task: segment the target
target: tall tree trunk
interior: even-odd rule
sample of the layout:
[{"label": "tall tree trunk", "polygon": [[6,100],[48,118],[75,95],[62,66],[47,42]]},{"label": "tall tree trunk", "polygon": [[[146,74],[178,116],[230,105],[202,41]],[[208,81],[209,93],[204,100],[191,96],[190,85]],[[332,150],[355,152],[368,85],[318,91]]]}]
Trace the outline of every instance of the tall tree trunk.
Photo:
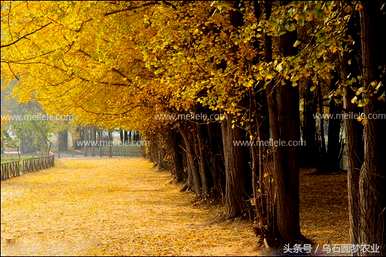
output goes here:
[{"label": "tall tree trunk", "polygon": [[132,131],[126,131],[125,129],[124,134],[125,145],[126,144],[131,144],[132,142]]},{"label": "tall tree trunk", "polygon": [[224,189],[223,185],[225,180],[224,177],[224,173],[223,150],[221,134],[221,125],[218,123],[209,123],[207,127],[208,143],[208,154],[209,172],[210,172],[213,185],[213,192],[215,197],[221,198],[223,197]]},{"label": "tall tree trunk", "polygon": [[[385,221],[386,213],[386,197],[384,193],[384,186],[386,183],[386,119],[371,119],[369,115],[386,113],[385,103],[377,100],[377,95],[367,95],[369,102],[364,108],[364,112],[367,116],[364,126],[364,161],[361,171],[359,180],[361,220],[360,221],[360,238],[362,243],[370,244],[375,243],[380,246],[380,255],[386,255],[386,225]],[[370,83],[375,80],[379,79],[378,66],[385,66],[385,55],[382,56],[385,41],[377,30],[382,18],[381,13],[381,1],[363,1],[360,11],[361,43],[363,74],[363,86],[367,89],[372,90]],[[384,94],[385,89],[381,88]]]},{"label": "tall tree trunk", "polygon": [[316,106],[315,95],[311,90],[312,82],[313,81],[307,80],[303,89],[303,98],[304,102],[303,117],[303,138],[306,143],[305,147],[303,147],[303,164],[306,166],[311,167],[315,166],[318,153],[316,138],[316,124],[314,116],[316,112]]},{"label": "tall tree trunk", "polygon": [[124,131],[121,129],[119,130],[120,134],[120,140],[123,145],[124,142]]},{"label": "tall tree trunk", "polygon": [[58,150],[61,151],[67,151],[68,149],[68,131],[66,130],[62,130],[64,131],[60,131],[58,135]]},{"label": "tall tree trunk", "polygon": [[179,132],[174,130],[169,133],[169,144],[171,149],[172,157],[174,165],[174,175],[177,182],[182,182],[183,180],[183,157],[181,151],[182,150],[180,146]]},{"label": "tall tree trunk", "polygon": [[[329,110],[330,118],[328,122],[328,138],[326,160],[326,165],[325,169],[331,171],[335,171],[340,170],[340,161],[341,143],[340,138],[341,120],[338,115],[342,113],[341,104],[338,103],[335,96],[332,96],[329,100]],[[336,90],[336,83],[338,80],[338,74],[334,72],[333,77],[330,83],[330,91]]]},{"label": "tall tree trunk", "polygon": [[[108,131],[109,145],[109,157],[112,157],[113,154],[112,149],[113,139],[112,135],[112,131],[110,130]],[[94,141],[96,136],[96,131],[94,127],[93,130],[93,135]]]},{"label": "tall tree trunk", "polygon": [[[298,152],[299,150],[297,146],[280,146],[274,147],[274,168],[273,177],[275,185],[276,201],[275,203],[276,211],[278,239],[287,242],[294,242],[301,239],[299,216],[299,159]],[[299,93],[298,89],[287,82],[286,84],[275,88],[269,87],[267,92],[268,100],[269,118],[272,136],[273,140],[282,140],[287,142],[300,140],[300,133],[299,129],[300,125],[299,110]],[[296,39],[296,31],[294,32],[289,32],[279,37],[278,42],[279,53],[283,56],[290,56],[296,54],[296,49],[292,46]]]},{"label": "tall tree trunk", "polygon": [[334,99],[330,99],[329,106],[330,114],[333,115],[329,120],[328,129],[328,133],[327,156],[327,162],[326,162],[328,166],[326,167],[328,170],[335,171],[340,169],[339,157],[341,148],[340,137],[341,119],[338,119],[336,115],[337,114],[341,113],[341,109],[335,101]]},{"label": "tall tree trunk", "polygon": [[[263,243],[268,247],[277,244],[276,239],[278,235],[275,201],[275,197],[272,188],[271,178],[273,177],[273,170],[274,166],[267,161],[267,149],[259,145],[258,154],[259,185],[260,193],[258,196],[256,204],[257,216],[255,227],[254,225],[255,232],[260,239],[262,239],[259,243]],[[268,85],[265,96],[266,96],[268,119],[268,127],[267,136],[272,135],[270,128],[271,124],[270,118],[273,116],[269,114],[273,111],[274,103],[271,89],[272,85]],[[272,61],[272,38],[266,33],[264,33],[264,59],[267,63]],[[272,1],[266,0],[261,3],[261,7],[263,11],[265,21],[270,19],[272,8]]]},{"label": "tall tree trunk", "polygon": [[[347,172],[348,198],[348,205],[350,229],[350,240],[352,244],[359,244],[360,211],[359,206],[359,178],[361,166],[363,162],[363,128],[361,123],[353,119],[344,119],[346,139],[348,165]],[[354,77],[358,76],[360,73],[360,60],[358,60],[360,56],[360,49],[359,44],[355,44],[354,47],[350,53],[347,53],[343,56],[341,72],[342,71],[341,77],[344,78],[350,75]],[[355,95],[351,88],[347,87],[344,90],[343,105],[344,109],[347,114],[360,114],[361,109],[351,103],[351,100]],[[359,17],[357,13],[354,13],[351,17],[348,26],[348,35],[352,37],[356,42],[360,41],[358,30],[359,22]],[[351,86],[354,87],[359,88],[360,84]]]},{"label": "tall tree trunk", "polygon": [[226,117],[222,122],[222,133],[223,147],[225,166],[225,179],[226,183],[225,188],[225,203],[227,211],[227,216],[230,218],[240,216],[244,213],[246,205],[245,205],[247,197],[246,193],[245,182],[246,173],[248,170],[248,166],[247,161],[245,161],[246,156],[244,147],[235,146],[233,141],[240,140],[245,140],[244,133],[242,129],[236,127],[232,128],[232,121],[230,117]]},{"label": "tall tree trunk", "polygon": [[[277,228],[281,239],[288,242],[292,242],[300,238],[299,209],[299,174],[298,153],[296,147],[278,146],[274,151],[274,172],[273,176],[275,184],[276,196]],[[286,85],[278,88],[268,96],[270,122],[273,140],[282,140],[286,141],[293,140],[299,140],[299,126],[298,91],[290,85]]]},{"label": "tall tree trunk", "polygon": [[194,143],[193,137],[195,136],[194,132],[195,131],[190,128],[184,127],[179,127],[179,130],[184,142],[186,159],[187,160],[188,176],[188,186],[198,195],[202,194],[201,193],[201,186],[199,173],[195,160],[195,148],[193,144],[191,143]]},{"label": "tall tree trunk", "polygon": [[201,187],[203,196],[207,198],[209,191],[209,182],[207,176],[207,172],[205,158],[205,148],[204,137],[203,132],[201,127],[202,125],[197,124],[196,127],[196,132],[197,130],[195,141],[196,139],[196,151],[198,155],[198,165],[201,182]]},{"label": "tall tree trunk", "polygon": [[[348,197],[348,204],[350,228],[350,239],[352,244],[358,244],[359,242],[360,211],[359,206],[359,178],[361,166],[363,162],[363,153],[362,126],[357,120],[349,119],[344,120],[345,125],[345,129],[347,145],[348,171],[347,169]],[[350,90],[346,88],[344,98],[344,107],[347,113],[359,113],[357,109],[351,102],[351,98],[355,95]]]},{"label": "tall tree trunk", "polygon": [[[320,145],[321,147],[320,152],[321,156],[320,160],[324,160],[326,153],[325,133],[324,130],[324,119],[323,114],[324,116],[323,101],[323,95],[320,83],[319,84],[318,82],[317,87],[318,106],[320,117],[319,125],[320,129]],[[320,162],[319,166],[323,166]]]}]

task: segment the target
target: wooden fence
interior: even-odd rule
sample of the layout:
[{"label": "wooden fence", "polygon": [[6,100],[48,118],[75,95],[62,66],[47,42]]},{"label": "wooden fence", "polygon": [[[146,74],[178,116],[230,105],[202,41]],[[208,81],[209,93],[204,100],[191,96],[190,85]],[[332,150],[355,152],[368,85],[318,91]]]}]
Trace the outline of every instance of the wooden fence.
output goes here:
[{"label": "wooden fence", "polygon": [[54,156],[52,155],[53,156],[41,157],[31,158],[22,160],[12,161],[1,163],[1,180],[5,180],[14,177],[20,176],[27,173],[36,171],[49,168],[54,166]]}]

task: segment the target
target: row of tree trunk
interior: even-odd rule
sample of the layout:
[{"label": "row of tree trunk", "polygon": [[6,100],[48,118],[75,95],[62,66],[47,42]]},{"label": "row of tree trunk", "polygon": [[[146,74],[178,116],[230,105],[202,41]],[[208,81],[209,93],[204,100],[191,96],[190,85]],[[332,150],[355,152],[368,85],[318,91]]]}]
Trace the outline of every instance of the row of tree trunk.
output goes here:
[{"label": "row of tree trunk", "polygon": [[[324,107],[322,93],[318,84],[316,92],[310,92],[310,81],[305,81],[306,88],[302,91],[288,82],[278,86],[273,81],[263,93],[251,92],[250,111],[258,118],[251,131],[234,125],[232,116],[226,115],[224,121],[202,124],[191,121],[181,121],[168,130],[148,137],[150,141],[148,155],[159,167],[163,167],[165,158],[169,161],[172,172],[178,182],[182,182],[184,190],[191,190],[204,199],[222,199],[226,207],[227,217],[231,218],[248,215],[253,210],[256,224],[255,229],[269,245],[308,241],[300,234],[299,201],[299,169],[301,164],[300,154],[304,149],[298,147],[274,146],[270,149],[272,156],[264,161],[266,148],[242,147],[235,145],[234,141],[247,140],[251,136],[255,139],[291,140],[299,142],[302,137],[307,142],[306,151],[311,161],[307,165],[319,165],[317,161],[323,153],[326,165],[322,169],[339,170],[339,158],[341,150],[341,120],[330,120],[328,126],[328,144],[325,146],[323,118],[320,121],[319,128],[321,136],[318,141],[317,125],[314,115],[318,110],[322,115]],[[386,160],[386,119],[368,119],[362,124],[355,120],[346,119],[344,123],[349,164],[348,179],[350,230],[352,242],[358,244],[379,244],[381,256],[385,254],[385,221],[386,197],[382,190],[385,184]],[[341,72],[332,75],[330,90],[334,90],[337,81],[346,78],[348,74],[355,75],[363,74],[363,82],[360,86],[369,87],[372,81],[381,79],[379,68],[385,67],[384,42],[376,28],[377,24],[384,24],[385,17],[381,10],[381,1],[367,1],[362,3],[359,9],[359,19],[354,14],[349,24],[348,33],[358,40],[360,46],[343,58]],[[296,50],[293,46],[298,37],[296,30],[275,38],[265,35],[264,42],[264,61],[271,61],[274,52],[282,56],[296,55]],[[353,89],[346,87],[343,107],[332,97],[328,102],[329,113],[334,114],[342,112],[358,112],[362,110],[350,102],[355,93]],[[384,92],[384,87],[379,93],[368,95],[368,103],[363,110],[365,114],[382,113],[386,111],[385,102],[378,99]],[[270,1],[256,2],[256,15],[264,14],[264,19],[269,19],[271,11]],[[300,118],[299,102],[301,96],[304,100],[303,125]],[[239,22],[235,19],[235,27]]]}]

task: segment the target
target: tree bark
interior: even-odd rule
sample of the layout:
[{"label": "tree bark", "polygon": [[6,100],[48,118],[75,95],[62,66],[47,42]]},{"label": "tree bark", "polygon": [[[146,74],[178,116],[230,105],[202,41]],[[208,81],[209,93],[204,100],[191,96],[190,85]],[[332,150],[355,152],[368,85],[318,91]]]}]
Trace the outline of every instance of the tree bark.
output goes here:
[{"label": "tree bark", "polygon": [[203,132],[201,128],[202,125],[197,124],[196,127],[196,132],[197,130],[195,141],[196,139],[196,151],[198,154],[198,165],[201,182],[201,187],[202,193],[204,197],[207,197],[209,192],[209,186],[207,176],[207,171],[205,159],[205,148],[204,137]]},{"label": "tree bark", "polygon": [[200,178],[196,163],[195,162],[195,156],[194,145],[192,145],[193,140],[193,136],[195,136],[189,128],[183,127],[185,128],[179,127],[179,130],[184,142],[186,159],[187,160],[188,176],[188,184],[191,189],[198,195],[202,194],[201,193],[201,187]]},{"label": "tree bark", "polygon": [[331,171],[335,171],[340,169],[339,157],[341,148],[340,139],[340,129],[341,119],[338,119],[336,115],[337,114],[341,113],[341,109],[337,104],[334,99],[330,99],[329,106],[330,114],[333,115],[329,120],[328,129],[328,133],[327,156],[327,165],[326,169]]},{"label": "tree bark", "polygon": [[[321,154],[320,159],[322,160],[325,158],[326,152],[325,136],[324,127],[324,120],[323,113],[324,115],[323,104],[323,97],[322,90],[320,84],[318,84],[317,87],[318,105],[319,112],[320,116],[319,127],[320,125],[320,144],[321,148],[320,150]],[[319,166],[323,166],[320,162]]]},{"label": "tree bark", "polygon": [[[325,165],[324,169],[330,171],[335,171],[340,170],[340,161],[341,143],[340,138],[341,120],[338,115],[342,113],[342,109],[340,104],[335,100],[337,100],[335,96],[332,96],[329,100],[329,113],[331,117],[328,121],[328,138],[326,158]],[[334,72],[332,79],[330,83],[330,91],[336,91],[336,83],[338,80],[338,74]]]},{"label": "tree bark", "polygon": [[[386,255],[386,225],[385,221],[386,213],[386,197],[384,193],[384,186],[386,183],[386,119],[371,119],[369,115],[386,113],[385,103],[377,100],[376,95],[367,95],[369,100],[368,104],[364,107],[364,111],[368,119],[365,119],[364,126],[364,160],[359,179],[359,185],[360,197],[359,201],[361,213],[360,224],[360,239],[362,243],[370,244],[374,243],[380,245],[380,255]],[[380,23],[382,18],[380,11],[381,1],[363,1],[361,5],[360,14],[361,40],[362,63],[363,69],[363,82],[365,88],[371,89],[370,83],[375,80],[379,79],[378,74],[378,66],[385,65],[385,56],[379,56],[378,48],[382,54],[381,48],[384,46],[385,41],[376,29]]]},{"label": "tree bark", "polygon": [[[348,206],[350,229],[350,240],[352,244],[359,244],[360,240],[359,235],[360,220],[359,197],[359,178],[361,166],[363,162],[363,127],[359,121],[351,119],[344,119],[346,139],[348,165],[347,174],[348,198]],[[360,74],[360,61],[358,60],[360,56],[360,49],[357,43],[351,52],[352,53],[347,53],[343,56],[342,71],[341,78],[347,77],[350,73],[354,78]],[[351,88],[347,87],[344,89],[343,108],[347,114],[359,114],[361,110],[358,107],[351,103],[351,99],[356,95]],[[355,12],[351,18],[348,25],[348,33],[356,42],[360,41],[359,35],[357,27],[359,23],[359,17]],[[353,85],[352,87],[359,88],[360,85]]]},{"label": "tree bark", "polygon": [[316,139],[316,124],[314,116],[316,112],[316,103],[314,94],[311,90],[312,82],[309,80],[305,82],[303,90],[304,109],[303,110],[303,138],[306,143],[305,147],[303,147],[303,161],[302,161],[305,166],[310,167],[315,166],[316,162],[316,159],[318,155],[318,149]]},{"label": "tree bark", "polygon": [[[274,148],[274,172],[273,176],[275,185],[276,197],[277,226],[280,239],[290,243],[300,238],[299,207],[299,175],[298,150],[294,147],[279,146]],[[286,141],[293,140],[299,140],[299,126],[298,91],[290,85],[286,85],[278,88],[268,96],[270,122],[273,140],[282,140]]]},{"label": "tree bark", "polygon": [[[276,210],[277,236],[280,241],[289,242],[296,242],[302,238],[300,231],[299,210],[299,158],[298,154],[299,146],[280,146],[274,147],[273,159],[274,157],[274,168],[273,177],[275,185],[276,200],[275,204]],[[287,142],[300,140],[299,94],[298,88],[294,87],[287,82],[285,85],[280,85],[273,89],[271,85],[268,89],[267,96],[270,126],[273,140],[282,140]],[[292,46],[296,39],[296,31],[289,32],[279,37],[278,42],[279,53],[283,56],[290,56],[296,54],[296,49]]]},{"label": "tree bark", "polygon": [[[360,211],[359,206],[359,178],[361,166],[363,162],[363,154],[362,125],[356,120],[349,119],[345,119],[345,128],[347,143],[347,148],[348,168],[347,172],[348,198],[349,222],[350,222],[350,239],[352,244],[358,244],[359,242]],[[354,105],[350,102],[353,95],[349,90],[350,89],[345,89],[344,104],[347,112],[354,112],[358,113]]]},{"label": "tree bark", "polygon": [[222,131],[223,149],[225,165],[225,179],[226,183],[225,188],[225,203],[228,218],[234,218],[243,215],[246,207],[245,202],[247,198],[245,185],[246,185],[245,175],[248,170],[248,165],[245,160],[246,156],[245,151],[242,147],[236,146],[232,143],[236,140],[245,140],[242,129],[236,127],[232,128],[232,121],[230,117],[226,117],[222,122]]},{"label": "tree bark", "polygon": [[124,131],[121,129],[119,130],[120,134],[120,140],[123,145],[124,142]]},{"label": "tree bark", "polygon": [[173,162],[174,164],[174,173],[175,179],[178,183],[183,181],[183,157],[181,151],[179,135],[178,131],[172,130],[169,134],[169,144],[171,149]]},{"label": "tree bark", "polygon": [[222,198],[225,191],[223,186],[225,183],[224,171],[223,150],[221,134],[221,125],[218,123],[209,123],[207,127],[208,143],[208,154],[209,172],[210,172],[213,185],[213,195],[218,198]]}]

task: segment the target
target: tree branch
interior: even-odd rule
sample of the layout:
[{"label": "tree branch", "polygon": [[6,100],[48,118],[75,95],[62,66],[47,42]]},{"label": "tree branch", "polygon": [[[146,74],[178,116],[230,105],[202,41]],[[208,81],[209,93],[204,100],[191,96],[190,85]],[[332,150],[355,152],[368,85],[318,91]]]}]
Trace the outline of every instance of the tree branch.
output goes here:
[{"label": "tree branch", "polygon": [[104,14],[104,16],[108,16],[114,14],[127,11],[138,9],[144,7],[152,5],[157,3],[157,1],[151,1],[149,2],[145,2],[144,4],[137,6],[132,6],[122,9],[111,11]]},{"label": "tree branch", "polygon": [[10,43],[3,45],[1,45],[1,48],[6,47],[8,47],[15,44],[21,40],[24,39],[28,38],[26,37],[30,35],[31,35],[43,29],[52,23],[53,22],[50,22],[37,29],[33,31],[26,34]]}]

